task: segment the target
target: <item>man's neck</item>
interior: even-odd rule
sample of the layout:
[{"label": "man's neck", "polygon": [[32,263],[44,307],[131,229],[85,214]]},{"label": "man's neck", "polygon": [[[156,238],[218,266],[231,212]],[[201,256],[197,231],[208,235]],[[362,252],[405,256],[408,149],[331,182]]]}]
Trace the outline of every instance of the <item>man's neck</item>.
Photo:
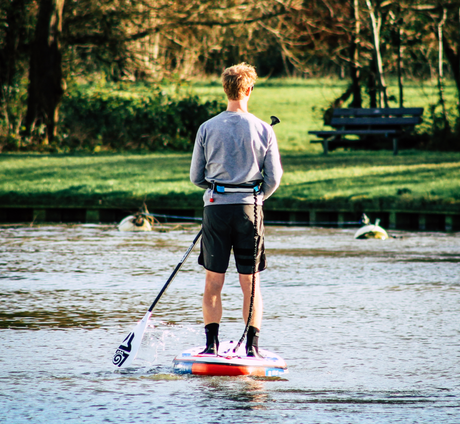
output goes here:
[{"label": "man's neck", "polygon": [[238,100],[228,100],[227,112],[228,111],[233,112],[248,113],[248,103],[249,97]]}]

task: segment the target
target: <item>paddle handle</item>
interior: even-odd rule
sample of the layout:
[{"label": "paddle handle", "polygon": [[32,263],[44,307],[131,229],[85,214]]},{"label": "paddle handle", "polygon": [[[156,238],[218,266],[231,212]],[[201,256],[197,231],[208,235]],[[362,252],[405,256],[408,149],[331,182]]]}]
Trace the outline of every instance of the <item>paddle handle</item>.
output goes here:
[{"label": "paddle handle", "polygon": [[198,233],[180,261],[161,290],[158,294],[156,298],[148,310],[150,313],[154,309],[156,305],[168,287],[170,283],[171,283],[182,266],[198,241],[202,234],[202,229],[200,229],[199,233]]}]

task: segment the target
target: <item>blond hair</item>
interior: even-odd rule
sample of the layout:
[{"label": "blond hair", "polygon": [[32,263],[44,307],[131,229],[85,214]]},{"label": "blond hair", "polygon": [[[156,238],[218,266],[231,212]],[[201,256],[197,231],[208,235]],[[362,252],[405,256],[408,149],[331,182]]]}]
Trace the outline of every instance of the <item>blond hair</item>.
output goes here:
[{"label": "blond hair", "polygon": [[254,85],[257,78],[257,74],[254,67],[243,62],[225,69],[221,76],[223,88],[229,100],[238,100],[242,99],[247,90]]}]

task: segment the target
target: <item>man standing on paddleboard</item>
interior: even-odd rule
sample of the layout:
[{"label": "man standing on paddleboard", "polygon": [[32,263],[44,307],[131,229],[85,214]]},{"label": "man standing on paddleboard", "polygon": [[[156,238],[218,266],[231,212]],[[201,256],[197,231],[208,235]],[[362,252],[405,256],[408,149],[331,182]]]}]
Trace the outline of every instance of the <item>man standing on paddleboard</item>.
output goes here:
[{"label": "man standing on paddleboard", "polygon": [[243,318],[248,322],[251,300],[252,286],[255,285],[252,316],[247,333],[246,354],[258,357],[258,341],[263,309],[259,272],[266,268],[264,246],[263,203],[279,186],[283,172],[276,137],[272,127],[248,112],[248,105],[257,77],[254,67],[242,63],[225,69],[222,75],[222,85],[228,99],[227,110],[202,124],[197,133],[191,164],[190,179],[197,186],[205,189],[201,249],[198,261],[206,270],[205,287],[203,298],[203,313],[206,336],[206,348],[202,354],[217,354],[219,345],[218,334],[222,311],[221,294],[232,247],[243,293]]}]

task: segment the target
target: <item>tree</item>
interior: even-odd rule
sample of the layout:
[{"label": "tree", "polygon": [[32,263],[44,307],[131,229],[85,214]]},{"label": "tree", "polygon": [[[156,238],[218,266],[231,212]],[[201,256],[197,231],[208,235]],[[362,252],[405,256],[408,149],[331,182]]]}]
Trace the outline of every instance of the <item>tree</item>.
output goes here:
[{"label": "tree", "polygon": [[441,38],[438,32],[438,37],[442,39],[442,47],[445,53],[446,58],[450,66],[452,75],[456,84],[459,100],[458,106],[460,112],[460,1],[452,1],[447,3],[443,9],[443,15],[445,12],[445,19],[442,28],[442,36]]},{"label": "tree", "polygon": [[65,89],[65,83],[62,73],[62,53],[61,49],[62,15],[65,0],[41,0],[38,14],[34,40],[30,56],[29,81],[26,123],[26,132],[29,136],[37,124],[43,124],[46,128],[46,134],[42,142],[46,144],[53,139],[57,132],[58,107]]},{"label": "tree", "polygon": [[22,105],[22,82],[27,75],[29,60],[30,45],[33,38],[33,31],[35,24],[35,17],[37,6],[36,1],[26,0],[0,0],[0,105],[3,116],[5,135],[13,134],[18,136],[25,111]]},{"label": "tree", "polygon": [[352,22],[354,22],[354,30],[351,36],[350,47],[350,72],[352,83],[353,99],[351,105],[354,108],[361,108],[362,101],[360,81],[361,73],[359,55],[360,33],[361,24],[360,19],[360,15],[359,0],[350,1],[350,6]]},{"label": "tree", "polygon": [[[445,68],[434,65],[447,61],[460,93],[460,0],[436,0],[427,5],[426,0],[292,0],[199,0],[82,0],[75,1],[55,0],[0,0],[0,61],[0,101],[7,121],[9,115],[5,110],[15,86],[29,72],[29,93],[26,124],[28,133],[45,143],[55,136],[59,105],[65,89],[65,81],[98,73],[111,80],[160,80],[169,74],[183,79],[200,74],[217,74],[228,65],[244,60],[255,64],[264,75],[279,73],[305,75],[348,73],[351,85],[331,106],[339,107],[348,102],[353,107],[362,107],[362,87],[366,88],[370,98],[370,106],[385,106],[394,100],[386,93],[385,74],[398,72],[399,102],[403,106],[403,76],[411,74],[417,77],[425,76],[428,70],[438,77]],[[20,118],[14,120],[15,132],[20,126]]]},{"label": "tree", "polygon": [[241,57],[241,50],[252,51],[253,56],[262,50],[268,50],[271,42],[260,42],[264,37],[252,37],[259,30],[258,23],[286,13],[284,6],[272,0],[265,0],[249,3],[242,0],[229,0],[224,8],[218,0],[197,1],[142,0],[136,3],[126,0],[82,0],[75,2],[60,0],[40,0],[35,36],[30,56],[28,103],[26,122],[26,134],[30,135],[38,128],[46,128],[41,141],[46,144],[56,136],[59,105],[65,89],[67,74],[102,70],[112,79],[134,79],[152,77],[161,78],[165,70],[179,71],[187,75],[193,75],[198,63],[205,64],[212,59],[213,52],[219,51],[222,58],[227,53],[229,61]]},{"label": "tree", "polygon": [[384,74],[380,42],[381,30],[386,14],[383,13],[383,8],[380,0],[374,0],[374,3],[370,0],[366,0],[366,4],[368,9],[371,23],[372,36],[374,55],[375,70],[377,75],[379,94],[380,108],[388,107],[388,100],[387,89]]},{"label": "tree", "polygon": [[11,1],[1,0],[0,12],[3,12],[0,19],[5,23],[1,26],[5,33],[0,38],[2,41],[0,45],[0,61],[2,65],[0,68],[0,83],[1,87],[10,86],[14,84],[14,80],[18,73],[23,73],[28,55],[28,45],[30,42],[29,36],[31,11],[34,7],[34,2],[26,0],[13,0]]},{"label": "tree", "polygon": [[[442,117],[442,131],[445,135],[451,133],[451,130],[444,95],[444,54],[449,62],[451,73],[457,86],[458,103],[457,101],[459,116],[460,114],[460,0],[452,0],[450,1],[437,1],[435,5],[421,3],[409,6],[427,20],[430,31],[434,36],[432,41],[435,45],[434,49],[437,53],[437,75],[439,99],[438,105],[441,105]],[[457,117],[460,127],[460,116]]]}]

